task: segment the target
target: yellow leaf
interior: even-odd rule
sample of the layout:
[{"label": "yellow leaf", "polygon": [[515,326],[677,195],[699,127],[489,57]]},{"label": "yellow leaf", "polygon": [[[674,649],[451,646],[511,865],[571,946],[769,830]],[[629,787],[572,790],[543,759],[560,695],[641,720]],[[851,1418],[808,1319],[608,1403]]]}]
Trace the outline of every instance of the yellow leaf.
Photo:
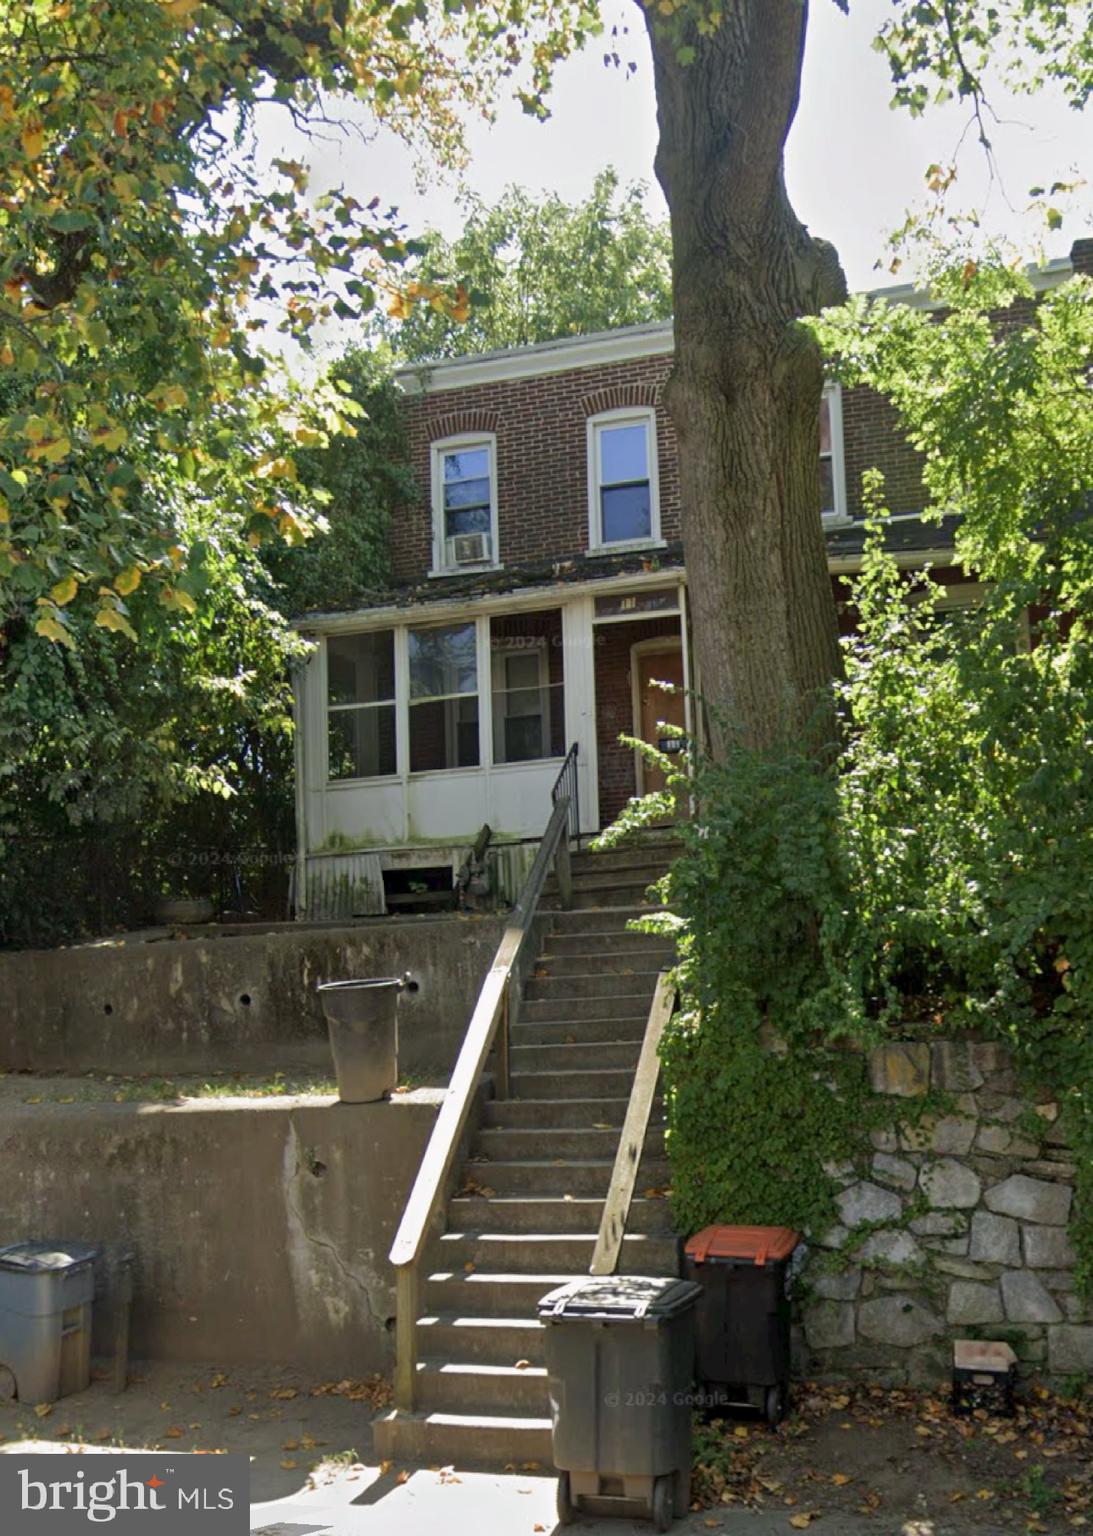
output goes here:
[{"label": "yellow leaf", "polygon": [[106,628],[114,632],[122,633],[135,642],[138,637],[128,620],[115,608],[111,606],[103,606],[96,612],[95,621],[97,626]]},{"label": "yellow leaf", "polygon": [[54,618],[48,615],[42,615],[35,624],[35,630],[37,634],[56,643],[60,643],[71,649],[75,649],[75,642],[70,632]]},{"label": "yellow leaf", "polygon": [[54,602],[59,606],[63,606],[70,602],[77,594],[79,585],[75,576],[71,574],[52,587],[50,595]]},{"label": "yellow leaf", "polygon": [[15,361],[15,355],[10,345],[5,343],[0,349],[0,365],[7,366],[13,365]]},{"label": "yellow leaf", "polygon": [[813,1510],[796,1514],[790,1517],[789,1523],[794,1529],[803,1530],[808,1528],[818,1516]]},{"label": "yellow leaf", "polygon": [[844,1473],[836,1473],[832,1474],[831,1482],[837,1486],[843,1486],[847,1484],[851,1481],[851,1477]]},{"label": "yellow leaf", "polygon": [[201,0],[164,0],[164,11],[173,21],[185,24],[201,2]]},{"label": "yellow leaf", "polygon": [[40,1403],[35,1406],[34,1411],[36,1417],[43,1419],[49,1416],[53,1411],[53,1405],[50,1403]]},{"label": "yellow leaf", "polygon": [[289,1458],[285,1458],[280,1461],[280,1466],[286,1470],[291,1470],[297,1468],[297,1463],[295,1459]]},{"label": "yellow leaf", "polygon": [[163,586],[160,591],[160,603],[167,608],[192,613],[196,612],[197,604],[190,594],[181,589],[168,586]]},{"label": "yellow leaf", "polygon": [[112,183],[113,191],[120,201],[127,203],[132,201],[138,194],[140,190],[140,183],[137,177],[129,173],[119,173],[113,177]]},{"label": "yellow leaf", "polygon": [[177,1426],[169,1426],[163,1433],[165,1438],[170,1438],[175,1439],[183,1437],[183,1431],[181,1427]]},{"label": "yellow leaf", "polygon": [[92,429],[90,434],[92,443],[97,446],[112,452],[121,448],[127,440],[127,431],[123,426],[115,424],[104,424]]},{"label": "yellow leaf", "polygon": [[128,596],[139,587],[143,575],[137,566],[129,566],[121,572],[115,580],[114,585],[117,592],[123,596]]},{"label": "yellow leaf", "polygon": [[44,143],[44,132],[42,126],[33,119],[24,124],[21,135],[21,144],[26,159],[35,160],[41,155]]},{"label": "yellow leaf", "polygon": [[260,466],[257,472],[259,478],[277,478],[295,481],[297,477],[295,462],[291,458],[280,457]]}]

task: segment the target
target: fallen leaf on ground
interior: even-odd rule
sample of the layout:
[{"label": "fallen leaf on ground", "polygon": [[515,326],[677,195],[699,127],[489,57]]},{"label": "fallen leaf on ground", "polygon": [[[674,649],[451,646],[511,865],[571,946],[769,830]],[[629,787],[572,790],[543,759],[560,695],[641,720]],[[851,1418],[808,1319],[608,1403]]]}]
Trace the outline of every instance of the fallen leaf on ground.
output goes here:
[{"label": "fallen leaf on ground", "polygon": [[807,1529],[816,1519],[820,1518],[819,1512],[813,1511],[807,1511],[794,1515],[790,1517],[789,1524],[795,1529]]},{"label": "fallen leaf on ground", "polygon": [[839,1486],[843,1486],[849,1483],[852,1479],[848,1474],[837,1472],[832,1475],[831,1480],[834,1485]]},{"label": "fallen leaf on ground", "polygon": [[34,1409],[34,1413],[39,1419],[43,1419],[49,1416],[53,1411],[53,1405],[49,1403],[38,1403]]},{"label": "fallen leaf on ground", "polygon": [[291,1458],[281,1459],[280,1463],[281,1469],[290,1470],[296,1469],[297,1463],[295,1459]]},{"label": "fallen leaf on ground", "polygon": [[183,1438],[183,1429],[178,1426],[169,1426],[163,1433],[165,1438]]}]

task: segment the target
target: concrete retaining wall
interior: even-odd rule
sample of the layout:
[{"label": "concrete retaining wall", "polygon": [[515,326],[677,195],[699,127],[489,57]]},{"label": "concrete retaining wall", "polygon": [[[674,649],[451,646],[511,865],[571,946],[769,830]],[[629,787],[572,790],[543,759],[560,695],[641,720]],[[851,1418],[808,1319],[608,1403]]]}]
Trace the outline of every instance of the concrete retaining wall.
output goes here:
[{"label": "concrete retaining wall", "polygon": [[949,1377],[953,1338],[1001,1338],[1011,1343],[1024,1367],[1060,1378],[1093,1371],[1093,1310],[1075,1294],[1072,1249],[1067,1234],[1076,1172],[1058,1125],[1059,1105],[1048,1097],[1023,1098],[1007,1051],[995,1043],[960,1040],[888,1044],[873,1051],[869,1064],[874,1090],[908,1102],[935,1089],[948,1097],[946,1112],[875,1134],[862,1166],[839,1170],[841,1224],[814,1247],[807,1273],[813,1296],[803,1309],[803,1364],[807,1371],[932,1384]]},{"label": "concrete retaining wall", "polygon": [[413,972],[420,991],[404,995],[400,1011],[400,1071],[430,1081],[445,1081],[503,928],[504,918],[461,916],[380,921],[345,927],[288,927],[277,931],[150,942],[118,941],[60,950],[0,953],[0,1070],[98,1070],[140,1074],[329,1067],[330,1057],[316,986],[322,980]]},{"label": "concrete retaining wall", "polygon": [[5,1110],[0,1137],[0,1244],[31,1236],[130,1242],[137,1254],[132,1350],[137,1357],[226,1363],[281,1362],[346,1377],[390,1368],[392,1351],[393,1275],[386,1257],[437,1111],[440,1094],[423,1089],[387,1103],[351,1106],[315,1099],[217,1103],[176,1107],[143,1104],[25,1107]]}]

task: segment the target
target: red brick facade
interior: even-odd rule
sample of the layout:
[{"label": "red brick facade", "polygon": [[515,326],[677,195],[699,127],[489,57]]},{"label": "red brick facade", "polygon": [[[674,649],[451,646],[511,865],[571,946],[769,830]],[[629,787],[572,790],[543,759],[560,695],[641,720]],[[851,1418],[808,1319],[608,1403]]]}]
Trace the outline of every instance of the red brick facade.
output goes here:
[{"label": "red brick facade", "polygon": [[398,585],[424,579],[431,565],[432,529],[430,444],[465,431],[496,433],[500,562],[508,564],[581,555],[588,546],[587,419],[604,411],[631,406],[656,407],[662,537],[679,539],[679,499],[674,430],[659,398],[672,361],[669,353],[658,357],[409,397],[405,409],[412,463],[420,490],[418,498],[395,517],[392,530],[392,575]]},{"label": "red brick facade", "polygon": [[[427,576],[432,560],[431,443],[463,433],[486,432],[496,435],[500,559],[503,564],[581,557],[588,545],[587,420],[603,412],[633,405],[656,409],[657,422],[661,532],[667,542],[679,538],[679,489],[673,428],[661,399],[671,364],[670,353],[643,359],[409,397],[404,406],[411,458],[420,495],[396,516],[392,531],[392,575],[397,585],[414,584]],[[871,390],[857,389],[842,392],[843,431],[848,511],[860,516],[862,475],[873,465],[885,470],[890,508],[894,514],[918,512],[924,506],[916,452],[898,435],[893,409]]]}]

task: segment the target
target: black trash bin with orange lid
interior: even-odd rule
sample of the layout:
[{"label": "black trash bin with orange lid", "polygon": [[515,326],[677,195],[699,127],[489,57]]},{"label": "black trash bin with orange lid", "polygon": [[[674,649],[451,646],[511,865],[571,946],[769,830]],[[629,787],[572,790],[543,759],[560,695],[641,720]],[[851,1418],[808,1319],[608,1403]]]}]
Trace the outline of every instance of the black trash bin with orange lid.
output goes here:
[{"label": "black trash bin with orange lid", "polygon": [[685,1274],[703,1287],[696,1309],[696,1379],[711,1406],[748,1406],[761,1412],[772,1425],[777,1424],[785,1414],[790,1372],[790,1295],[791,1261],[800,1241],[798,1233],[786,1227],[711,1225],[693,1236],[685,1245]]}]

